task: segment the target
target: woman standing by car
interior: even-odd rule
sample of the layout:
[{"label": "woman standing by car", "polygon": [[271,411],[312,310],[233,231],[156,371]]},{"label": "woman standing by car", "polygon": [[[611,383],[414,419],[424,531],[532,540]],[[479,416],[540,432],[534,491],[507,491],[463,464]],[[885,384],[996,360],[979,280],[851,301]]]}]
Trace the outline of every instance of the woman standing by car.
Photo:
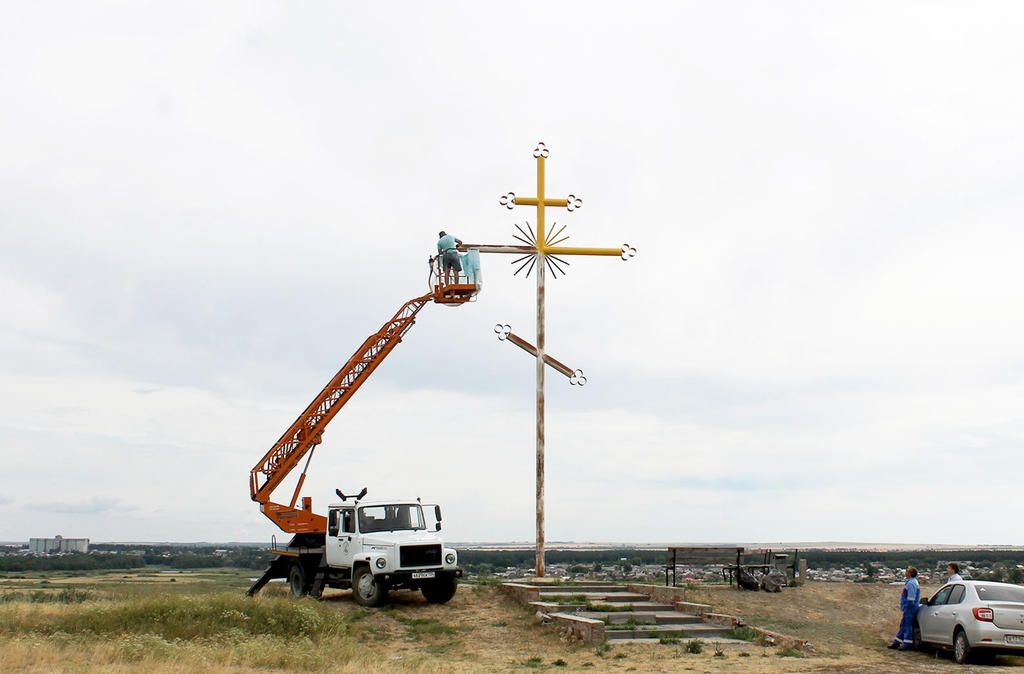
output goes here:
[{"label": "woman standing by car", "polygon": [[913,648],[913,633],[914,621],[918,610],[920,598],[920,588],[916,577],[918,572],[916,568],[912,566],[907,568],[906,573],[907,580],[901,594],[900,606],[902,613],[902,618],[897,636],[888,648],[905,650]]}]

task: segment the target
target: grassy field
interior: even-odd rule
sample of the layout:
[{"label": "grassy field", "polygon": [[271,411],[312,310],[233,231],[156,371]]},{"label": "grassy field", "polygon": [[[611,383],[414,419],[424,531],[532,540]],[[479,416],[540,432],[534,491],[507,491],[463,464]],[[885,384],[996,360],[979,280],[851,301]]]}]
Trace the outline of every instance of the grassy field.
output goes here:
[{"label": "grassy field", "polygon": [[[965,671],[944,658],[927,654],[890,652],[883,647],[896,630],[895,591],[889,586],[815,583],[774,595],[705,587],[688,592],[689,598],[744,617],[754,624],[811,640],[815,648],[806,654],[752,644],[720,647],[708,642],[698,654],[684,644],[629,644],[596,647],[563,643],[551,628],[537,624],[530,612],[506,600],[492,585],[463,586],[449,605],[427,605],[418,593],[396,592],[390,606],[372,611],[355,605],[348,592],[328,591],[323,601],[291,599],[280,585],[270,585],[256,600],[244,597],[250,572],[217,569],[192,573],[162,571],[25,574],[12,574],[0,579],[0,667],[4,671],[194,672],[303,671],[341,672],[358,671],[446,672],[453,671],[585,671],[810,672]],[[991,670],[1012,670],[1020,663],[1007,658]]]}]

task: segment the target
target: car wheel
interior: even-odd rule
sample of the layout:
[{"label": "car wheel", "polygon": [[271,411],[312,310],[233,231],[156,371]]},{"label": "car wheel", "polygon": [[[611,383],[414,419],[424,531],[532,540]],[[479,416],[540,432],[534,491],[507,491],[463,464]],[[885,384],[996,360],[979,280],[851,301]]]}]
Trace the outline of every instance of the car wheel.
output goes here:
[{"label": "car wheel", "polygon": [[966,664],[970,655],[970,645],[965,632],[959,629],[954,636],[954,659],[959,664]]},{"label": "car wheel", "polygon": [[456,592],[457,586],[457,579],[453,577],[445,579],[439,579],[430,584],[426,584],[421,587],[422,594],[429,603],[442,604],[447,602],[453,597]]},{"label": "car wheel", "polygon": [[912,642],[914,650],[920,651],[925,650],[926,646],[922,639],[920,625],[915,622],[913,627]]},{"label": "car wheel", "polygon": [[363,606],[372,607],[379,606],[385,602],[387,597],[387,590],[381,581],[374,577],[368,566],[360,566],[355,572],[352,583],[353,595],[357,603]]},{"label": "car wheel", "polygon": [[290,569],[288,578],[289,584],[292,594],[296,597],[301,597],[306,594],[305,575],[305,571],[300,563],[296,561],[292,565]]}]

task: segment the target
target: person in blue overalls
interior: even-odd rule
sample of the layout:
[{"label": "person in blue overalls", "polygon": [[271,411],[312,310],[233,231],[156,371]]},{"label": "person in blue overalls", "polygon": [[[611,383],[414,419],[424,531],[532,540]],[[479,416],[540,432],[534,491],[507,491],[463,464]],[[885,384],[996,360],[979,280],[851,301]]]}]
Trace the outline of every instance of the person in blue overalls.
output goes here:
[{"label": "person in blue overalls", "polygon": [[461,262],[456,247],[462,244],[461,240],[451,235],[447,235],[445,231],[439,231],[439,239],[437,245],[439,255],[442,256],[442,264],[443,270],[446,280],[450,280],[450,273],[454,268],[455,274],[455,279],[458,279],[458,273],[462,271]]},{"label": "person in blue overalls", "polygon": [[913,648],[913,628],[920,601],[920,588],[916,577],[918,572],[916,568],[911,566],[906,569],[906,582],[901,595],[900,605],[902,616],[898,634],[888,648],[898,649],[904,650]]}]

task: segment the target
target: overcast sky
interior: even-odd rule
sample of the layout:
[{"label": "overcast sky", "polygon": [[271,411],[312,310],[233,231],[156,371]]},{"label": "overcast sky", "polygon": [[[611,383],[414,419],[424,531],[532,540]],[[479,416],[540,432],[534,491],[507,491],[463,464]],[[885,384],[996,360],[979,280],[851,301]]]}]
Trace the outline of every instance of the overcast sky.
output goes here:
[{"label": "overcast sky", "polygon": [[[407,300],[426,292],[426,261],[442,228],[469,242],[504,243],[535,211],[500,207],[503,193],[534,194],[536,141],[549,145],[548,194],[583,196],[584,209],[548,217],[569,226],[567,244],[638,248],[636,259],[574,258],[568,276],[548,283],[548,351],[589,377],[584,389],[548,375],[547,531],[548,541],[848,541],[1021,544],[1021,448],[1024,443],[1024,86],[1024,11],[1018,3],[811,2],[660,3],[5,3],[0,18],[0,541],[58,534],[108,540],[265,541],[278,531],[248,498],[248,471],[359,345]],[[483,256],[485,289],[473,305],[425,307],[411,333],[335,419],[314,457],[305,491],[321,513],[337,488],[443,503],[448,538],[461,541],[534,540],[534,363],[491,331],[498,321],[533,341],[534,286],[499,256]]]}]

